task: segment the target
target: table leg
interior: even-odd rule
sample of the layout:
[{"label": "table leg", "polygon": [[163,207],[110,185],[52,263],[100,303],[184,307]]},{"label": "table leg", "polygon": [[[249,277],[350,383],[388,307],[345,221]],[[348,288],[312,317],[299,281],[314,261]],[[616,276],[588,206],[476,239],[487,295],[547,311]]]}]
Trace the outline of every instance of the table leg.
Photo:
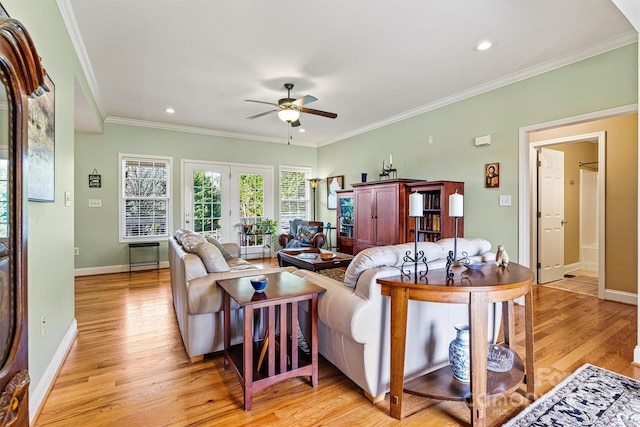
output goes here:
[{"label": "table leg", "polygon": [[506,345],[510,347],[515,344],[515,327],[514,306],[513,300],[512,300],[502,302],[502,313],[504,336],[504,340]]},{"label": "table leg", "polygon": [[228,368],[229,364],[228,357],[227,359],[228,354],[227,353],[230,347],[230,295],[226,292],[224,292],[223,301],[223,328],[224,350],[225,354],[224,363],[224,367]]},{"label": "table leg", "polygon": [[390,415],[397,419],[402,419],[402,403],[404,383],[404,367],[406,343],[406,329],[409,293],[408,289],[395,287],[391,289],[390,300],[391,309],[390,320],[390,333],[391,337],[390,348],[391,353],[390,368]]},{"label": "table leg", "polygon": [[525,297],[525,322],[526,358],[525,377],[526,381],[528,398],[534,401],[535,383],[534,356],[533,342],[534,338],[533,327],[533,299],[531,287]]},{"label": "table leg", "polygon": [[[318,332],[318,293],[313,293],[311,300],[311,344],[312,372],[311,381],[313,387],[318,387],[318,342],[317,338]],[[297,339],[295,345],[297,354]],[[296,311],[297,313],[297,306]]]},{"label": "table leg", "polygon": [[487,369],[486,365],[487,357],[488,329],[488,297],[486,292],[472,292],[469,306],[470,332],[471,380],[471,422],[472,426],[485,426],[486,422],[486,416],[485,412],[487,396]]},{"label": "table leg", "polygon": [[244,392],[244,407],[245,411],[251,410],[252,404],[253,380],[253,308],[244,309],[243,334],[243,370]]}]

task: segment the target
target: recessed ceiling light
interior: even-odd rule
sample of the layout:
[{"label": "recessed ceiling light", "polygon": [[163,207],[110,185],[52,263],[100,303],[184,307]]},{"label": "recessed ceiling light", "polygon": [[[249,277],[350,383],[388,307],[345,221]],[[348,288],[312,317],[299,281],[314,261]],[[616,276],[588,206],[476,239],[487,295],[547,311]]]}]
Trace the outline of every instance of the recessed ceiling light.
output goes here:
[{"label": "recessed ceiling light", "polygon": [[489,49],[495,45],[495,41],[491,40],[483,40],[478,43],[474,46],[474,50],[477,51],[484,51]]},{"label": "recessed ceiling light", "polygon": [[165,111],[170,114],[176,113],[174,112],[176,111],[172,108],[166,108],[166,110]]},{"label": "recessed ceiling light", "polygon": [[303,128],[300,128],[298,131],[301,133],[303,133],[307,131]]}]

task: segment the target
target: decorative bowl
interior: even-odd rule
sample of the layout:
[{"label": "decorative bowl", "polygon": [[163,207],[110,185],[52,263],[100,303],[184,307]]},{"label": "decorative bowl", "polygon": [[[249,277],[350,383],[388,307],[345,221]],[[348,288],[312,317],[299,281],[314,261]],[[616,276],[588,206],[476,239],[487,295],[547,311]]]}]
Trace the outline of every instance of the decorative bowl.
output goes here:
[{"label": "decorative bowl", "polygon": [[336,257],[336,253],[326,252],[324,253],[320,253],[319,255],[322,260],[326,260],[325,261],[334,259]]},{"label": "decorative bowl", "polygon": [[250,281],[253,287],[256,292],[263,292],[266,287],[268,282],[268,278],[264,276],[259,276],[251,278],[250,277]]},{"label": "decorative bowl", "polygon": [[496,372],[506,372],[510,370],[513,366],[514,360],[514,353],[509,349],[505,347],[498,345],[489,345],[488,350],[487,365],[487,369]]},{"label": "decorative bowl", "polygon": [[464,264],[464,265],[467,269],[474,270],[481,269],[484,265],[484,263],[480,262],[471,262],[468,264]]}]

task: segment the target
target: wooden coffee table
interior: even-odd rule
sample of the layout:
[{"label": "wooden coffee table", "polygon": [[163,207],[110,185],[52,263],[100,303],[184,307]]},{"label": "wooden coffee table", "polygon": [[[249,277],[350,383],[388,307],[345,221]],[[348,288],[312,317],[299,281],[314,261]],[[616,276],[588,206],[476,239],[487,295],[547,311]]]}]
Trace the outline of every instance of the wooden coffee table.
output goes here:
[{"label": "wooden coffee table", "polygon": [[[313,248],[309,249],[300,249],[292,250],[284,249],[279,251],[277,257],[280,266],[294,266],[298,268],[314,271],[325,269],[343,267],[347,267],[353,259],[353,255],[337,252],[325,251],[318,249]],[[331,260],[324,260],[319,257],[320,252],[330,252],[336,254],[335,258]]]},{"label": "wooden coffee table", "polygon": [[[244,392],[244,410],[251,410],[253,394],[277,382],[290,378],[301,376],[310,376],[312,386],[317,388],[318,380],[317,307],[319,294],[327,290],[288,272],[281,272],[262,275],[269,279],[264,292],[255,292],[248,277],[220,280],[216,281],[224,291],[224,367],[233,366],[241,382]],[[309,319],[311,331],[308,354],[300,349],[298,343],[298,303],[302,301],[310,301]],[[231,346],[230,337],[231,322],[230,317],[231,299],[235,300],[243,311],[243,343]],[[254,341],[254,312],[258,309],[264,309],[266,316],[266,336],[261,340]],[[266,347],[266,369],[260,369],[254,355]],[[279,325],[275,320],[279,315]]]}]

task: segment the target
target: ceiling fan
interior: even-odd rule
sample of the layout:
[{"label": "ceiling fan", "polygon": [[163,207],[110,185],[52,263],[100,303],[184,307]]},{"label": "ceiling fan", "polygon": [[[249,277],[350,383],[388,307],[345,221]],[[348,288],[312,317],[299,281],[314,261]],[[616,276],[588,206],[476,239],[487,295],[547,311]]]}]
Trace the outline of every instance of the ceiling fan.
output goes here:
[{"label": "ceiling fan", "polygon": [[253,100],[244,100],[248,102],[254,102],[263,104],[272,105],[279,108],[268,111],[252,116],[246,118],[253,119],[272,113],[278,113],[278,117],[283,121],[289,123],[293,127],[301,126],[299,119],[300,113],[312,114],[333,119],[337,117],[337,114],[303,107],[304,105],[318,100],[315,96],[307,95],[298,99],[291,98],[290,91],[294,88],[294,83],[285,83],[283,88],[287,90],[287,97],[281,99],[276,103]]}]

